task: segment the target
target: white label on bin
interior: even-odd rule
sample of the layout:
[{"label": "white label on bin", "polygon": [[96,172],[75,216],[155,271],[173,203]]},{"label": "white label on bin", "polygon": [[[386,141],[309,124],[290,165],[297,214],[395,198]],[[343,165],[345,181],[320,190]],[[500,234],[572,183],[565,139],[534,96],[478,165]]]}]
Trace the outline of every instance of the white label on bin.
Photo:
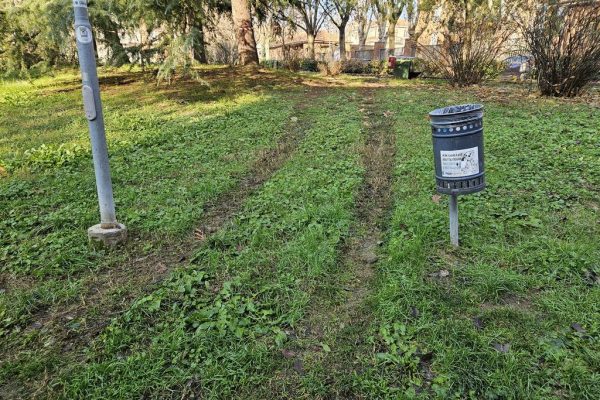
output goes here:
[{"label": "white label on bin", "polygon": [[472,148],[448,151],[440,151],[442,176],[445,177],[465,177],[478,174],[479,172],[479,166],[478,147],[474,147]]}]

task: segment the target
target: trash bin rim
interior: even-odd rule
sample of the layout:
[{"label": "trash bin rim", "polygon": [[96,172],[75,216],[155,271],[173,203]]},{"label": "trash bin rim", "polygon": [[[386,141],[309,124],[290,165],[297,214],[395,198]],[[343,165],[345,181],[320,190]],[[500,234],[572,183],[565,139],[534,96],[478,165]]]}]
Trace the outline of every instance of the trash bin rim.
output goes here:
[{"label": "trash bin rim", "polygon": [[[442,117],[455,116],[474,112],[478,112],[483,111],[484,107],[482,104],[478,104],[466,104],[446,106],[446,107],[436,109],[429,113],[429,117]],[[455,111],[452,109],[459,109]]]}]

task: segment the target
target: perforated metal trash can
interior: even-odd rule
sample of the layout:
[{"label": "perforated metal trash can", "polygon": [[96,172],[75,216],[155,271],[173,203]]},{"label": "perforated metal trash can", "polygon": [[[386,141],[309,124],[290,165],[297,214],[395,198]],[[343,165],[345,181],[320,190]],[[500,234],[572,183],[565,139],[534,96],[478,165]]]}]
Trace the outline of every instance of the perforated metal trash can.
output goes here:
[{"label": "perforated metal trash can", "polygon": [[483,126],[483,105],[477,104],[467,104],[463,105],[451,106],[432,111],[429,115],[431,120],[437,190],[441,193],[455,195],[473,193],[483,190],[485,185]]}]

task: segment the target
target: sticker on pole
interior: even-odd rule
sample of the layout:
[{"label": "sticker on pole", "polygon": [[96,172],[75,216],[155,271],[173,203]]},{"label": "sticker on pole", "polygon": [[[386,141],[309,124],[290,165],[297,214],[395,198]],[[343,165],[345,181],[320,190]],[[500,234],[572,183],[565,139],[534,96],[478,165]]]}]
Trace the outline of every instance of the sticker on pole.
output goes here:
[{"label": "sticker on pole", "polygon": [[89,121],[96,119],[97,114],[96,109],[93,90],[90,86],[84,85],[82,89],[83,94],[83,98],[84,110],[86,117]]},{"label": "sticker on pole", "polygon": [[84,44],[88,44],[92,42],[92,33],[90,29],[86,26],[77,26],[76,29],[76,33],[77,41]]},{"label": "sticker on pole", "polygon": [[464,177],[479,174],[479,166],[478,147],[472,147],[474,148],[446,151],[440,151],[442,175],[444,177]]},{"label": "sticker on pole", "polygon": [[73,7],[87,8],[87,0],[73,0]]}]

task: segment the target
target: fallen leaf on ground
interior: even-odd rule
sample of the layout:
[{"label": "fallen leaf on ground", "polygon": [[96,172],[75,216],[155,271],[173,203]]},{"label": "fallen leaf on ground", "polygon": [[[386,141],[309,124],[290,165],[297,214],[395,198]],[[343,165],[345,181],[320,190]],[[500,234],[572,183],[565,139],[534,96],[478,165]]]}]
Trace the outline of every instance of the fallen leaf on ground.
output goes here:
[{"label": "fallen leaf on ground", "polygon": [[479,330],[483,329],[484,327],[484,323],[480,317],[474,317],[473,319],[473,323],[475,327]]},{"label": "fallen leaf on ground", "polygon": [[368,264],[373,264],[377,262],[379,258],[374,252],[369,252],[365,254],[364,254],[362,258],[363,261]]},{"label": "fallen leaf on ground", "polygon": [[503,344],[498,343],[494,343],[493,346],[496,350],[502,353],[507,353],[510,349],[511,345],[509,343]]},{"label": "fallen leaf on ground", "polygon": [[571,328],[575,330],[576,332],[581,333],[586,333],[586,330],[578,323],[573,323],[571,326]]},{"label": "fallen leaf on ground", "polygon": [[286,358],[292,358],[297,354],[293,351],[288,349],[283,349],[282,351],[282,355]]},{"label": "fallen leaf on ground", "polygon": [[444,278],[449,276],[450,274],[451,273],[447,270],[444,269],[430,274],[429,277],[435,277]]},{"label": "fallen leaf on ground", "polygon": [[204,241],[206,238],[206,234],[203,229],[196,229],[194,232],[194,236],[196,240],[200,241]]},{"label": "fallen leaf on ground", "polygon": [[304,370],[302,361],[300,359],[296,359],[294,362],[293,367],[294,370],[300,374],[304,374]]},{"label": "fallen leaf on ground", "polygon": [[168,269],[166,265],[164,263],[160,262],[159,261],[156,271],[161,274],[167,271]]},{"label": "fallen leaf on ground", "polygon": [[37,321],[30,325],[32,326],[29,326],[33,329],[38,329],[42,328],[43,324],[41,322]]},{"label": "fallen leaf on ground", "polygon": [[411,316],[414,318],[418,318],[420,314],[419,310],[415,307],[411,307]]}]

